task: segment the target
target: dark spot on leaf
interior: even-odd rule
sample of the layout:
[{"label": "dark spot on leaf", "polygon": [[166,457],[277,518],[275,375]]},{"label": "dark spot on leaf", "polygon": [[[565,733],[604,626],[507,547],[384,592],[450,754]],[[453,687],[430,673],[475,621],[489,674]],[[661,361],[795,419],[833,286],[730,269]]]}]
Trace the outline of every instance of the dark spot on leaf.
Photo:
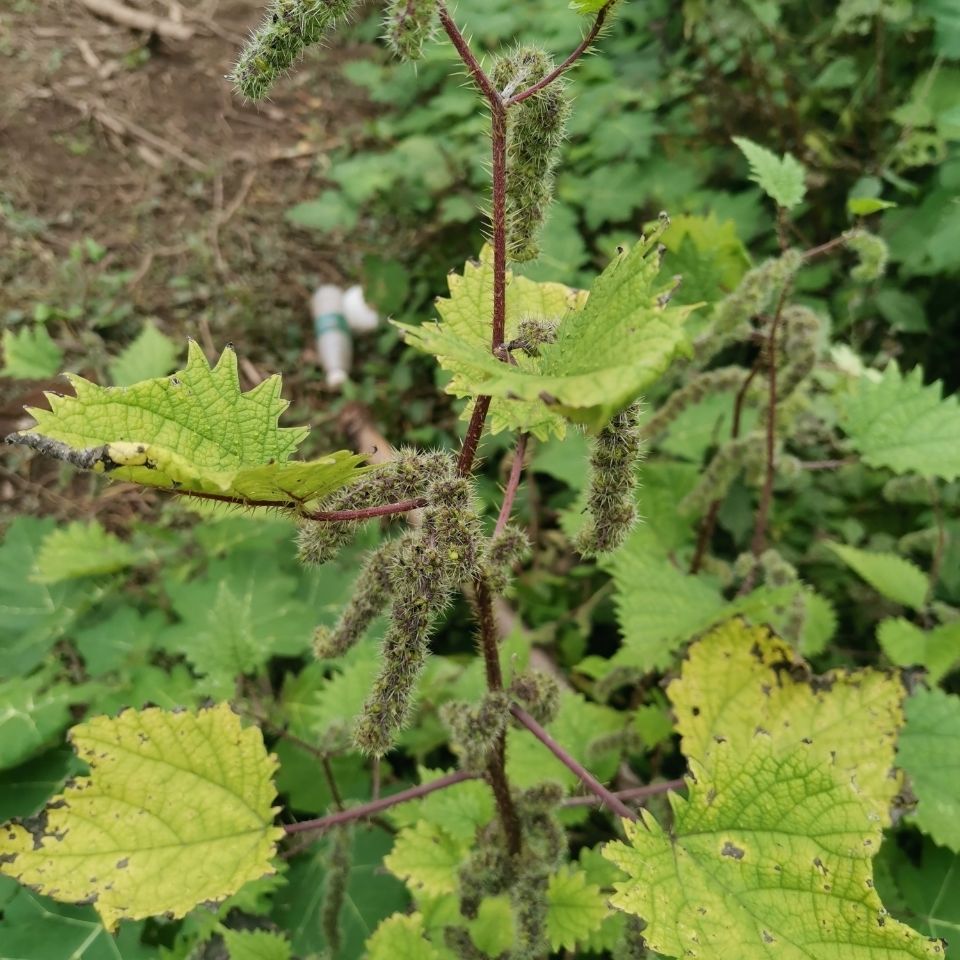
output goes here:
[{"label": "dark spot on leaf", "polygon": [[721,735],[714,735],[713,740],[719,744],[727,742],[727,738]]},{"label": "dark spot on leaf", "polygon": [[691,710],[692,715],[695,717],[699,716],[701,712],[700,708],[696,706],[693,706]]},{"label": "dark spot on leaf", "polygon": [[829,872],[819,857],[815,857],[813,861],[814,868],[815,866],[818,870],[825,875]]},{"label": "dark spot on leaf", "polygon": [[731,841],[726,841],[721,851],[722,856],[730,857],[738,861],[743,859],[745,855],[745,851],[735,845]]},{"label": "dark spot on leaf", "polygon": [[774,937],[770,933],[763,929],[762,934],[763,941],[766,943],[772,943],[776,942]]},{"label": "dark spot on leaf", "polygon": [[806,745],[812,745],[813,742],[811,738],[804,737],[801,742]]},{"label": "dark spot on leaf", "polygon": [[117,869],[123,869],[127,867],[129,863],[129,858],[124,857],[116,862],[115,867]]}]

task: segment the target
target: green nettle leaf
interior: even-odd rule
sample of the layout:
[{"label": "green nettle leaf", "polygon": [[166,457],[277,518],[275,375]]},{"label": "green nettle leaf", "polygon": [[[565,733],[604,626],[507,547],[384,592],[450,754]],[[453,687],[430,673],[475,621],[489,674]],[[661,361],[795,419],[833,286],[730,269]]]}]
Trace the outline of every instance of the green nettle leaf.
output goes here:
[{"label": "green nettle leaf", "polygon": [[960,399],[954,395],[943,398],[943,385],[938,381],[924,386],[922,369],[918,367],[903,375],[896,363],[890,363],[879,378],[859,377],[849,394],[837,399],[843,415],[839,422],[864,461],[870,466],[889,469],[898,474],[915,473],[928,477],[937,477],[950,481],[960,476]]},{"label": "green nettle leaf", "polygon": [[415,825],[404,829],[398,834],[392,851],[384,860],[384,864],[392,873],[406,882],[411,889],[433,895],[452,893],[457,889],[457,871],[469,845],[458,841],[443,829],[423,819]]},{"label": "green nettle leaf", "polygon": [[455,374],[448,389],[460,395],[488,395],[525,406],[519,408],[499,406],[503,420],[496,426],[529,430],[542,438],[559,431],[552,415],[558,414],[596,431],[663,374],[674,358],[688,349],[683,323],[694,307],[669,304],[669,286],[658,286],[659,258],[655,251],[659,234],[619,255],[595,281],[588,296],[554,284],[538,284],[525,278],[511,276],[507,290],[507,342],[514,340],[521,331],[520,321],[558,321],[554,342],[541,342],[533,357],[518,349],[511,354],[516,363],[503,363],[491,353],[488,334],[493,300],[492,256],[485,252],[478,265],[467,265],[463,278],[451,278],[451,297],[437,306],[443,322],[417,326],[399,325],[410,344],[437,356],[442,366]]},{"label": "green nettle leaf", "polygon": [[164,376],[175,369],[178,352],[178,346],[172,340],[161,332],[153,321],[146,321],[137,336],[108,366],[114,386],[130,386],[140,381]]},{"label": "green nettle leaf", "polygon": [[282,504],[299,503],[323,497],[349,483],[362,472],[360,456],[342,450],[312,461],[289,460],[309,428],[279,428],[276,421],[288,404],[280,398],[281,378],[272,375],[248,392],[241,393],[235,352],[228,347],[212,369],[196,342],[190,341],[186,368],[170,377],[147,380],[128,387],[100,387],[76,375],[67,374],[77,396],[71,397],[46,394],[51,410],[27,408],[38,423],[11,439],[83,467],[110,474],[111,478],[165,488]]},{"label": "green nettle leaf", "polygon": [[251,880],[273,872],[270,862],[283,829],[273,825],[275,760],[267,754],[258,728],[243,729],[239,719],[225,703],[199,712],[128,711],[115,718],[97,717],[72,729],[71,739],[80,757],[91,766],[89,776],[78,778],[47,806],[35,833],[13,822],[0,829],[0,871],[35,889],[67,903],[93,899],[105,926],[113,930],[121,918],[137,919],[168,912],[178,918],[200,903],[230,896]]},{"label": "green nettle leaf", "polygon": [[423,916],[419,912],[408,915],[395,914],[381,922],[367,943],[367,960],[441,960],[449,954],[443,953],[427,939]]},{"label": "green nettle leaf", "polygon": [[911,562],[895,554],[870,552],[843,544],[829,543],[827,547],[883,596],[895,602],[917,609],[924,607],[929,585],[928,580],[922,571]]},{"label": "green nettle leaf", "polygon": [[291,946],[288,940],[280,935],[267,931],[245,931],[225,930],[222,935],[230,960],[291,960]]},{"label": "green nettle leaf", "polygon": [[571,0],[570,7],[578,13],[584,15],[595,14],[607,4],[609,0]]},{"label": "green nettle leaf", "polygon": [[18,676],[30,671],[43,660],[44,655],[86,609],[102,597],[102,587],[71,583],[43,584],[31,579],[36,567],[41,543],[56,528],[53,520],[19,516],[8,526],[0,551],[0,676]]},{"label": "green nettle leaf", "polygon": [[204,687],[212,696],[226,698],[233,695],[235,677],[254,673],[274,655],[299,655],[308,647],[316,620],[315,615],[296,594],[298,586],[296,579],[272,570],[264,570],[236,556],[209,564],[206,576],[183,583],[166,580],[164,586],[181,621],[163,633],[158,643],[168,650],[184,654],[196,671],[204,677]]},{"label": "green nettle leaf", "polygon": [[547,930],[552,950],[574,950],[579,942],[586,941],[599,929],[609,912],[605,898],[599,886],[589,882],[584,872],[567,865],[554,872],[548,881],[547,896]]},{"label": "green nettle leaf", "polygon": [[[733,622],[696,644],[678,680],[670,688],[691,771],[687,798],[670,793],[673,821],[669,832],[644,810],[638,823],[624,822],[628,842],[609,843],[603,852],[629,876],[616,884],[612,904],[647,921],[643,936],[648,946],[665,956],[765,960],[776,954],[801,960],[942,958],[943,946],[889,917],[873,885],[871,861],[881,841],[881,799],[887,803],[895,782],[880,784],[880,768],[891,767],[900,696],[897,679],[870,671],[795,679],[802,669],[782,642]],[[874,725],[860,721],[862,736],[850,728],[851,720],[870,713]]]},{"label": "green nettle leaf", "polygon": [[494,897],[487,897],[482,900],[475,918],[467,924],[472,942],[489,957],[498,957],[509,951],[516,941],[515,920],[509,898],[503,895]]},{"label": "green nettle leaf", "polygon": [[884,874],[877,870],[877,887],[881,896],[891,901],[891,912],[929,936],[949,939],[960,936],[960,855],[936,846],[927,838],[923,844],[918,862],[908,857],[892,843],[885,843],[879,859],[880,863],[887,862],[888,868]]},{"label": "green nettle leaf", "polygon": [[0,375],[21,379],[43,379],[56,375],[64,358],[62,352],[50,336],[45,326],[41,324],[30,326],[24,326],[18,332],[9,329],[4,330],[2,340],[4,362]]},{"label": "green nettle leaf", "polygon": [[960,697],[948,694],[941,690],[921,690],[915,692],[907,701],[905,707],[907,721],[900,736],[898,762],[908,776],[918,802],[915,814],[916,824],[939,845],[960,854]]},{"label": "green nettle leaf", "polygon": [[610,661],[611,666],[631,666],[645,671],[664,669],[670,665],[676,652],[687,640],[722,620],[739,613],[756,619],[768,619],[771,609],[788,603],[797,589],[791,586],[776,588],[762,587],[732,602],[725,599],[719,586],[705,578],[685,574],[668,559],[649,551],[647,539],[632,537],[612,558],[610,566],[616,588],[615,601],[617,615],[623,637],[623,646]]},{"label": "green nettle leaf", "polygon": [[960,661],[960,621],[953,621],[926,631],[902,618],[888,618],[880,623],[877,630],[877,639],[881,648],[895,665],[905,667],[920,666],[926,669],[931,683],[936,684]]},{"label": "green nettle leaf", "polygon": [[33,675],[0,682],[0,770],[14,767],[31,757],[61,732],[70,722],[70,705],[84,699],[79,689],[65,684],[51,684],[49,677],[41,672]]},{"label": "green nettle leaf", "polygon": [[883,200],[879,198],[869,197],[850,197],[847,202],[847,207],[848,213],[852,216],[866,216],[884,210],[897,207],[895,202]]},{"label": "green nettle leaf", "polygon": [[[437,353],[442,366],[455,374],[446,391],[463,396],[472,394],[471,379],[481,375],[467,363],[434,350],[418,337],[422,334],[435,334],[450,340],[455,346],[482,354],[485,361],[490,352],[490,328],[493,305],[493,272],[492,249],[484,246],[479,261],[466,262],[462,275],[451,273],[448,278],[450,297],[438,299],[436,305],[442,323],[413,327],[402,327],[407,339],[421,349]],[[558,321],[572,310],[581,309],[588,295],[559,283],[534,281],[526,277],[510,273],[507,287],[505,337],[509,341],[517,337],[522,321],[533,319],[548,322]],[[514,430],[529,432],[544,440],[553,434],[563,438],[566,430],[565,420],[538,400],[532,402],[496,397],[490,406],[489,420],[491,431]],[[520,352],[517,363],[529,363]]]},{"label": "green nettle leaf", "polygon": [[132,565],[136,559],[136,553],[131,547],[103,529],[101,525],[95,521],[88,523],[78,521],[48,533],[41,544],[33,577],[38,582],[47,584],[116,572]]},{"label": "green nettle leaf", "polygon": [[733,137],[732,140],[745,156],[750,166],[750,178],[781,207],[789,209],[798,205],[804,198],[806,191],[805,177],[806,171],[803,165],[791,154],[786,152],[781,158],[769,150],[744,137]]}]

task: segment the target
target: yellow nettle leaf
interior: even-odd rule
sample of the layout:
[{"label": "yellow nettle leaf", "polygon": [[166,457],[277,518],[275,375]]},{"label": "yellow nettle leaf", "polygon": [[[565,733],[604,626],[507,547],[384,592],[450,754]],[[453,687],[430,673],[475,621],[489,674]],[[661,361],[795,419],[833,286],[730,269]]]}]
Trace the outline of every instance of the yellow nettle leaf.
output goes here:
[{"label": "yellow nettle leaf", "polygon": [[324,497],[360,476],[362,457],[342,450],[311,461],[289,460],[308,432],[307,427],[279,428],[276,421],[289,404],[280,397],[281,379],[273,375],[245,393],[241,392],[235,352],[228,347],[212,368],[195,342],[190,340],[186,367],[177,373],[123,387],[101,387],[75,375],[67,374],[76,396],[45,395],[51,409],[27,408],[37,425],[7,438],[82,467],[107,474],[113,479],[130,481],[150,486],[282,504],[299,503]]},{"label": "yellow nettle leaf", "polygon": [[872,670],[836,670],[816,677],[789,645],[761,627],[751,628],[736,619],[721,626],[692,646],[680,677],[667,688],[675,713],[683,754],[709,764],[710,753],[722,739],[732,744],[734,752],[746,752],[758,728],[766,732],[775,750],[789,751],[802,741],[819,760],[855,780],[859,790],[871,804],[884,825],[890,824],[890,805],[901,784],[894,772],[896,740],[904,720],[902,707],[905,691],[896,673]]},{"label": "yellow nettle leaf", "polygon": [[627,843],[609,843],[603,851],[629,878],[616,883],[611,905],[647,921],[643,936],[649,947],[666,957],[751,960],[900,960],[943,957],[944,946],[889,917],[874,887],[872,859],[878,850],[894,781],[886,782],[894,754],[890,736],[901,722],[898,678],[870,670],[813,677],[784,644],[766,632],[732,621],[694,645],[678,679],[669,687],[690,768],[687,797],[669,794],[674,816],[669,831],[645,810],[637,823],[625,823]]},{"label": "yellow nettle leaf", "polygon": [[77,778],[49,803],[34,832],[15,822],[0,827],[0,871],[47,895],[64,902],[92,901],[109,930],[121,919],[137,919],[160,914],[181,917],[199,903],[224,899],[252,880],[273,872],[270,861],[283,830],[273,825],[276,759],[266,752],[259,728],[245,728],[227,704],[202,710],[174,712],[153,708],[126,712],[115,718],[97,717],[72,729],[70,737],[79,756],[90,765],[90,775]]}]

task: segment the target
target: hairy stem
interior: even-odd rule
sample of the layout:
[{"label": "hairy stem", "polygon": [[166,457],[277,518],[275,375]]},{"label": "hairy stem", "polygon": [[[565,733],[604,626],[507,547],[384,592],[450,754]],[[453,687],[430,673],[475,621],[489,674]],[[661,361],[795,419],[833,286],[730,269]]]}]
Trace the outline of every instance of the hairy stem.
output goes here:
[{"label": "hairy stem", "polygon": [[770,332],[766,348],[768,363],[768,405],[766,425],[766,451],[765,478],[758,506],[751,549],[754,556],[759,556],[765,548],[768,522],[772,501],[775,478],[775,452],[777,397],[777,372],[776,339],[783,310],[791,285],[785,282],[781,290],[775,313],[770,325]]},{"label": "hairy stem", "polygon": [[571,67],[588,49],[600,33],[609,12],[616,0],[609,0],[599,11],[591,29],[576,48],[562,63],[536,83],[506,100],[506,106],[510,107],[525,100],[548,86]]},{"label": "hairy stem", "polygon": [[[487,766],[488,779],[493,792],[510,854],[515,855],[520,853],[521,847],[520,825],[510,792],[505,769],[506,738],[503,732],[498,739]],[[489,585],[484,577],[478,576],[475,580],[474,603],[480,634],[481,651],[483,655],[488,689],[492,691],[503,690],[503,682],[500,664],[492,597]]]},{"label": "hairy stem", "polygon": [[[647,798],[683,788],[685,784],[683,777],[676,779],[648,785],[616,791],[611,791],[611,795],[622,801],[632,801],[637,802],[646,800]],[[589,796],[565,798],[562,802],[563,807],[590,806],[605,802],[603,798],[595,795]]]},{"label": "hairy stem", "polygon": [[518,438],[510,474],[504,493],[504,497],[493,535],[498,536],[506,526],[509,521],[515,496],[521,479],[528,438],[528,434],[521,434]]},{"label": "hairy stem", "polygon": [[[694,555],[689,572],[694,575],[700,570],[713,535],[722,501],[717,499],[711,503],[707,513],[701,525]],[[758,371],[762,354],[758,354],[753,366],[741,385],[735,397],[731,430],[731,439],[739,439],[743,408],[747,392]]]},{"label": "hairy stem", "polygon": [[510,707],[512,715],[535,736],[570,770],[614,813],[623,818],[637,820],[636,814],[628,808],[618,796],[606,788],[560,745],[552,737],[532,716],[515,703]]},{"label": "hairy stem", "polygon": [[457,771],[427,783],[360,805],[322,817],[290,824],[285,824],[283,828],[286,834],[291,835],[311,831],[323,831],[335,826],[361,819],[369,818],[393,806],[416,799],[466,780],[477,779],[477,774],[467,771]]},{"label": "hairy stem", "polygon": [[[355,520],[363,520],[393,515],[419,509],[427,505],[427,501],[421,497],[402,501],[364,508],[333,511],[317,511],[300,514],[305,519],[320,522],[343,522]],[[286,503],[264,500],[254,500],[226,495],[183,490],[171,490],[175,495],[226,503],[249,508],[261,507],[275,509],[300,510],[303,505],[293,501]]]}]

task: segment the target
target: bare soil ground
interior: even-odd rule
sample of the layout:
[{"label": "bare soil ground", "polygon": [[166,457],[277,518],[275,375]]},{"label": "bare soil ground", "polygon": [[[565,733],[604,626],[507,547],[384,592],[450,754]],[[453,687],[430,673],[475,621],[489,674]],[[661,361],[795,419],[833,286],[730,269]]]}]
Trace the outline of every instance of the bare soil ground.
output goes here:
[{"label": "bare soil ground", "polygon": [[[295,372],[287,386],[303,401],[316,394],[306,305],[311,287],[320,280],[345,280],[340,268],[350,254],[286,224],[283,211],[320,191],[330,151],[344,144],[344,126],[368,110],[361,95],[343,82],[335,70],[345,51],[329,48],[285,81],[273,100],[261,106],[238,101],[225,78],[240,45],[261,14],[260,0],[121,0],[124,9],[173,23],[181,39],[133,29],[108,15],[95,16],[86,0],[0,0],[0,255],[0,317],[7,325],[42,310],[72,369],[92,377],[102,374],[106,357],[130,340],[147,316],[173,337],[196,336],[211,357],[228,341],[236,343],[248,384],[277,369]],[[0,473],[0,503],[50,512],[47,483],[17,457]],[[0,380],[0,436],[21,425],[23,402],[36,402],[47,383]]]}]

